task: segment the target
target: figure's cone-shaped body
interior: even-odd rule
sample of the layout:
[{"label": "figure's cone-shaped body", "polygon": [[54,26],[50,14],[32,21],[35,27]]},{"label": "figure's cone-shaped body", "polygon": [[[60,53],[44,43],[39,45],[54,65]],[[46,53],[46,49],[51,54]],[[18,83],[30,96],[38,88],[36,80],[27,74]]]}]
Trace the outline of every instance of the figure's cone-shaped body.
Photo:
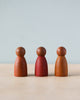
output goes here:
[{"label": "figure's cone-shaped body", "polygon": [[27,65],[26,61],[24,57],[25,53],[25,49],[22,47],[20,47],[16,49],[16,53],[17,57],[14,65],[14,76],[18,77],[22,77],[27,76]]},{"label": "figure's cone-shaped body", "polygon": [[47,62],[45,57],[46,51],[46,49],[42,47],[40,47],[37,49],[37,53],[38,57],[35,64],[35,76],[39,76],[43,77],[44,76],[48,76],[48,67]]},{"label": "figure's cone-shaped body", "polygon": [[66,53],[66,49],[63,47],[59,47],[57,50],[58,57],[57,58],[55,65],[55,76],[63,76],[61,77],[65,76],[68,76],[68,66],[67,61],[65,57]]}]

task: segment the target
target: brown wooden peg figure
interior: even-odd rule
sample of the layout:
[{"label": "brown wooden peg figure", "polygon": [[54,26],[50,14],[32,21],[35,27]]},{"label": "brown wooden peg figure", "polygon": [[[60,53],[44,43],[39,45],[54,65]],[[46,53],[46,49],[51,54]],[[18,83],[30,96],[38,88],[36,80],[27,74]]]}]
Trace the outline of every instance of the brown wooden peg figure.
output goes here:
[{"label": "brown wooden peg figure", "polygon": [[36,52],[38,56],[35,64],[35,76],[43,77],[44,76],[48,76],[48,67],[47,62],[45,57],[46,51],[47,50],[43,47],[39,47]]},{"label": "brown wooden peg figure", "polygon": [[59,47],[57,50],[58,57],[57,58],[55,65],[55,76],[62,76],[60,77],[68,76],[68,66],[67,61],[65,57],[66,53],[66,49],[63,47]]},{"label": "brown wooden peg figure", "polygon": [[27,65],[26,61],[24,57],[25,53],[25,49],[23,47],[19,47],[16,49],[16,53],[17,57],[14,65],[14,76],[18,77],[22,77],[27,76]]}]

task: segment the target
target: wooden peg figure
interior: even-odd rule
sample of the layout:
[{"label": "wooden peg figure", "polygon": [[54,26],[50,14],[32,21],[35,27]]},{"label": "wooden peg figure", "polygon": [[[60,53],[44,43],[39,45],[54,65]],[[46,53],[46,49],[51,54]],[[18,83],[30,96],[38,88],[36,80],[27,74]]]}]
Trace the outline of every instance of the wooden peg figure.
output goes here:
[{"label": "wooden peg figure", "polygon": [[66,53],[66,49],[63,47],[59,47],[57,50],[58,57],[57,58],[55,65],[55,76],[60,76],[65,77],[63,76],[68,76],[68,66],[67,61],[65,57]]},{"label": "wooden peg figure", "polygon": [[14,76],[18,77],[22,77],[27,76],[27,65],[26,61],[24,57],[25,53],[25,49],[23,47],[19,47],[16,49],[16,53],[17,57],[14,65]]},{"label": "wooden peg figure", "polygon": [[48,67],[47,62],[45,57],[46,53],[46,49],[43,47],[39,47],[36,52],[38,56],[38,57],[35,64],[35,76],[43,77],[44,76],[48,76]]}]

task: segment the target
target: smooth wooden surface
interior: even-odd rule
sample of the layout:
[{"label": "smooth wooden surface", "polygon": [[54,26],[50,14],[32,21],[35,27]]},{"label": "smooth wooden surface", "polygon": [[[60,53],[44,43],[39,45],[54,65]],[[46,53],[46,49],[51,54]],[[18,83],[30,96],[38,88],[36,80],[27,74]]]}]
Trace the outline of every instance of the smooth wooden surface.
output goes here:
[{"label": "smooth wooden surface", "polygon": [[28,68],[28,72],[29,76],[27,77],[16,77],[12,76],[15,74],[13,74],[14,70],[14,65],[12,64],[0,64],[0,100],[80,100],[80,65],[70,65],[68,66],[69,72],[69,76],[67,77],[56,77],[53,75],[54,71],[54,65],[50,65],[48,66],[49,68],[49,76],[47,77],[35,77],[34,74],[34,65],[30,65],[29,63]]}]

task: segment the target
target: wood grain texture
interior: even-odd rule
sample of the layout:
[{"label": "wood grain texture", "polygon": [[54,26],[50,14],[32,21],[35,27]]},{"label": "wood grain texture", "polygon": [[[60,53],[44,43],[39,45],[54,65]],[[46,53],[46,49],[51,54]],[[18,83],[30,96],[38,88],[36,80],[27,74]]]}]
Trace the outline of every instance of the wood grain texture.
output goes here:
[{"label": "wood grain texture", "polygon": [[54,74],[54,65],[50,65],[48,66],[49,72],[49,76],[47,77],[35,77],[34,74],[34,69],[35,71],[34,67],[35,65],[28,64],[28,75],[30,76],[26,77],[14,77],[14,65],[12,64],[0,64],[0,100],[80,100],[80,66],[79,64],[73,65],[68,65],[69,75],[68,77],[56,77],[52,74]]}]

